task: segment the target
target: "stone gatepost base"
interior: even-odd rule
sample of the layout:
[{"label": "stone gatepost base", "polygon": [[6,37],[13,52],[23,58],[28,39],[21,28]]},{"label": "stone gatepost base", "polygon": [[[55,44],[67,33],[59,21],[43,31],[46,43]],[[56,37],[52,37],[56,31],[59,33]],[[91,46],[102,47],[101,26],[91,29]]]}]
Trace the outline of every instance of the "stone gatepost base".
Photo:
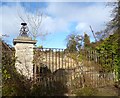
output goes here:
[{"label": "stone gatepost base", "polygon": [[34,56],[33,52],[33,48],[34,48],[37,41],[36,40],[32,40],[32,38],[28,37],[23,37],[22,36],[18,37],[18,38],[13,40],[13,44],[15,45],[15,57],[17,58],[16,61],[15,66],[18,72],[22,75],[26,76],[28,79],[33,78],[33,54]]}]

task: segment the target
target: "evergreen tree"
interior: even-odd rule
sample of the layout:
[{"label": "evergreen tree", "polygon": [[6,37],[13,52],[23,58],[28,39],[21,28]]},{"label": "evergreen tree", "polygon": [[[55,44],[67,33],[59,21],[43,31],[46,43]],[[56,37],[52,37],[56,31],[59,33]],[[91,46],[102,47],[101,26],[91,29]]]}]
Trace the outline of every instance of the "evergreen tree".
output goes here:
[{"label": "evergreen tree", "polygon": [[84,48],[90,48],[90,38],[85,32],[84,37]]}]

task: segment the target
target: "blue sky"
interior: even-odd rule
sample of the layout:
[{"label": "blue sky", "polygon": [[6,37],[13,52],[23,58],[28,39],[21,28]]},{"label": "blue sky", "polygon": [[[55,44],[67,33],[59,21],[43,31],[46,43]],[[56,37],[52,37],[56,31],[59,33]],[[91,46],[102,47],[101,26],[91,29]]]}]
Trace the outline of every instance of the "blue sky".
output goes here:
[{"label": "blue sky", "polygon": [[[39,29],[38,28],[38,33],[47,33],[47,35],[45,38],[41,38],[40,36],[37,37],[38,43],[37,41],[37,46],[42,45],[45,47],[52,48],[64,48],[66,47],[66,43],[65,40],[68,35],[72,33],[76,33],[82,35],[83,35],[85,31],[90,37],[92,42],[93,40],[94,42],[93,36],[89,27],[90,24],[95,32],[105,29],[106,25],[110,20],[112,18],[111,16],[111,12],[113,8],[111,6],[107,6],[107,3],[101,2],[21,2],[2,2],[2,4],[0,4],[0,22],[2,26],[1,25],[0,32],[2,34],[6,34],[10,36],[2,38],[8,43],[12,45],[14,45],[12,43],[13,39],[17,37],[19,35],[20,23],[23,21],[18,17],[21,16],[27,23],[27,19],[26,15],[33,16],[35,16],[36,9],[38,9],[44,14],[43,17],[42,23]],[[31,28],[29,24],[28,25],[31,33]]]}]

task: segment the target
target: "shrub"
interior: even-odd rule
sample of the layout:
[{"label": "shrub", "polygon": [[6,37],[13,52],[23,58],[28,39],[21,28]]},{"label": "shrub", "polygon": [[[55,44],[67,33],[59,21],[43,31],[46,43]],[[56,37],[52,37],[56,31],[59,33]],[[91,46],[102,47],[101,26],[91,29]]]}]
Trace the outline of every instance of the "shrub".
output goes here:
[{"label": "shrub", "polygon": [[32,96],[50,96],[61,95],[65,95],[63,94],[67,92],[67,88],[66,85],[63,84],[62,81],[56,81],[52,80],[48,81],[49,80],[45,81],[41,81],[38,83],[34,85],[33,86],[31,93]]},{"label": "shrub", "polygon": [[76,91],[76,95],[79,96],[95,96],[97,92],[97,89],[90,87],[85,87],[83,88],[82,88]]}]

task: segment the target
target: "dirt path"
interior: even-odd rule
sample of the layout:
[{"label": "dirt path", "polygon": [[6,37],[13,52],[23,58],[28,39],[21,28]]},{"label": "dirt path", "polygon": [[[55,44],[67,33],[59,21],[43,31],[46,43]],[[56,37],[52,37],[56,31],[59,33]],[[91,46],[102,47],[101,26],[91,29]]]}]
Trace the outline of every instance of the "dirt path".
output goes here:
[{"label": "dirt path", "polygon": [[107,87],[98,88],[98,92],[97,96],[118,96],[118,93],[119,89],[113,86],[105,86]]}]

